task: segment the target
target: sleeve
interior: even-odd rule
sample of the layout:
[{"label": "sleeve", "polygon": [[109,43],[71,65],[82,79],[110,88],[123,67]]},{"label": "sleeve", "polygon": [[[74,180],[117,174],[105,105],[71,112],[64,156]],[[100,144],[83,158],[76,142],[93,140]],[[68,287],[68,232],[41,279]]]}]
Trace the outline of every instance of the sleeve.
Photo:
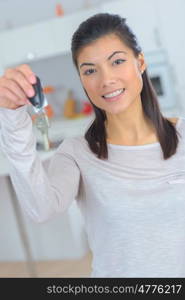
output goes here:
[{"label": "sleeve", "polygon": [[48,170],[46,171],[36,150],[36,139],[33,133],[32,126],[32,121],[26,109],[26,105],[14,110],[0,108],[1,131],[0,142],[1,149],[7,158],[10,164],[10,176],[20,204],[26,214],[36,222],[43,222],[49,219],[54,215],[65,211],[78,194],[80,175],[80,171],[73,155],[73,144],[67,139],[64,140],[51,158]]}]

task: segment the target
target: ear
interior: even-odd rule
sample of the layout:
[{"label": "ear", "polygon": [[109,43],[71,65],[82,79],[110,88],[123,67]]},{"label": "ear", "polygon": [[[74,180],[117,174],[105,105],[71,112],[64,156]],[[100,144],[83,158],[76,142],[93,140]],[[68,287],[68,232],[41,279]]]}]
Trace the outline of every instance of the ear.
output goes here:
[{"label": "ear", "polygon": [[145,61],[144,54],[143,52],[140,52],[137,59],[138,61],[138,67],[140,72],[143,73],[145,70],[147,66]]}]

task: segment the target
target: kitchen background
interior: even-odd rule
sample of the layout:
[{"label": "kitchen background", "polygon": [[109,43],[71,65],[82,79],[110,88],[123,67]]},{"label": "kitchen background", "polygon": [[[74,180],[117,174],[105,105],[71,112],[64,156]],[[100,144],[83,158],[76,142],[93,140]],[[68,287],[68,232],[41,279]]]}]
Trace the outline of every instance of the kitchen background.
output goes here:
[{"label": "kitchen background", "polygon": [[[33,128],[36,135],[38,152],[46,168],[57,146],[64,138],[84,133],[93,118],[92,109],[82,88],[76,71],[72,63],[70,48],[70,42],[73,33],[81,22],[90,16],[98,12],[104,12],[117,13],[126,18],[128,23],[136,34],[145,55],[150,76],[158,95],[161,108],[166,116],[185,116],[185,103],[184,99],[185,81],[184,75],[185,61],[185,40],[184,36],[185,20],[185,0],[123,0],[117,1],[99,0],[64,0],[60,1],[48,0],[34,0],[30,1],[20,0],[0,0],[0,76],[8,66],[9,67],[24,63],[28,63],[36,74],[40,77],[48,103],[46,110],[50,124],[49,137],[52,147],[50,151],[45,151],[43,147],[42,138],[35,125],[35,116],[33,111],[29,106],[28,111],[33,119]],[[73,276],[78,277],[88,276],[90,269],[91,255],[89,248],[82,217],[74,201],[70,209],[65,214],[57,216],[52,220],[42,224],[36,224],[26,218],[17,203],[17,199],[9,179],[9,165],[4,155],[0,152],[0,187],[1,191],[0,204],[0,277],[40,276],[59,277]]]}]

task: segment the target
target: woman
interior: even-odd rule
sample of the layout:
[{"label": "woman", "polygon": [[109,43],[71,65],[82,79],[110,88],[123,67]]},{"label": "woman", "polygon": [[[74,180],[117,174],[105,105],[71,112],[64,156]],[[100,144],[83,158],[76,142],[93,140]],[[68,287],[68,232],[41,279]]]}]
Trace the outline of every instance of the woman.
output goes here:
[{"label": "woman", "polygon": [[21,204],[27,214],[37,222],[45,221],[57,213],[63,213],[75,198],[84,217],[89,243],[93,256],[91,277],[185,277],[185,216],[184,186],[185,180],[185,149],[184,142],[185,118],[166,119],[160,111],[157,98],[147,73],[144,56],[133,33],[121,16],[106,14],[94,15],[82,23],[74,34],[72,40],[72,56],[84,89],[95,110],[95,119],[84,136],[65,139],[56,152],[51,161],[48,173],[45,172],[35,149],[35,138],[32,132],[32,122],[26,111],[27,98],[33,95],[32,85],[35,81],[34,74],[27,64],[7,70],[1,80],[1,101],[2,105],[1,113],[2,129],[1,146],[12,165],[11,177]]}]

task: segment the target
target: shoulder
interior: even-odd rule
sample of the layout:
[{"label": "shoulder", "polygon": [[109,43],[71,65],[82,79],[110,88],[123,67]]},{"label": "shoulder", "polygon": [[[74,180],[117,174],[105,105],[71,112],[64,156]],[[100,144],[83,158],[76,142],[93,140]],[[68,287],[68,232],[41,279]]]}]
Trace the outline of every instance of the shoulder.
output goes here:
[{"label": "shoulder", "polygon": [[177,118],[166,118],[174,124],[177,131],[178,135],[181,139],[182,140],[185,142],[185,116],[180,116]]},{"label": "shoulder", "polygon": [[72,154],[72,153],[74,154],[75,153],[77,149],[82,148],[85,146],[85,138],[82,136],[76,136],[74,137],[68,137],[64,138],[62,142],[59,146],[57,150],[60,152],[67,152]]},{"label": "shoulder", "polygon": [[175,117],[171,118],[167,118],[167,119],[176,125],[179,119],[179,117]]},{"label": "shoulder", "polygon": [[166,118],[167,119],[175,125],[176,129],[177,129],[184,132],[185,130],[185,116],[178,116],[180,117]]}]

